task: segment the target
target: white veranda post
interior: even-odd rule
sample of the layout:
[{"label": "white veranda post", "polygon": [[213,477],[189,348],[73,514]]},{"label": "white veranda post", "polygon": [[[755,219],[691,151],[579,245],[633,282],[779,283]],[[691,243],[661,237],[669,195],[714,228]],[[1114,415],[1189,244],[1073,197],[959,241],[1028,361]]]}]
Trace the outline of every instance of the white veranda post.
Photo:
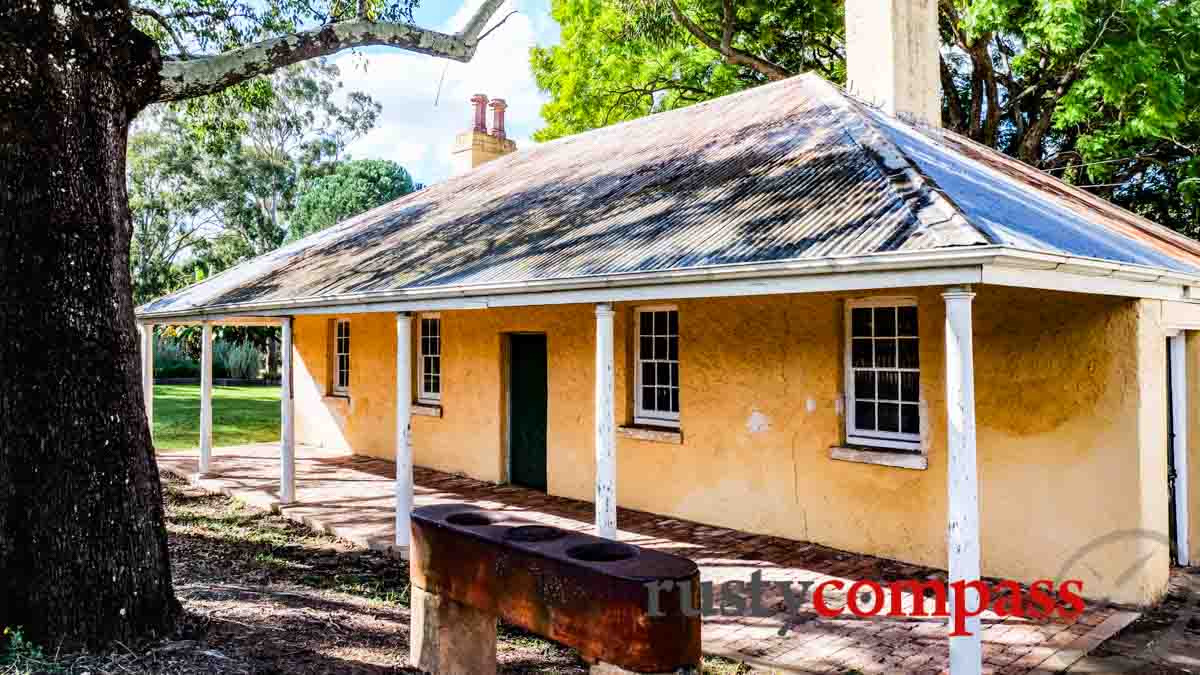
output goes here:
[{"label": "white veranda post", "polygon": [[281,370],[281,469],[280,502],[285,505],[294,502],[296,489],[295,482],[294,412],[293,377],[293,317],[284,317],[282,321]]},{"label": "white veranda post", "polygon": [[412,315],[401,311],[396,317],[396,334],[397,338],[396,357],[396,453],[395,502],[395,547],[402,556],[407,557],[410,540],[410,522],[413,502],[412,451],[411,445],[412,377]]},{"label": "white veranda post", "polygon": [[140,351],[141,363],[141,374],[143,391],[144,405],[148,424],[150,428],[151,435],[153,435],[153,400],[154,394],[153,390],[154,350],[154,324],[140,324],[140,333],[141,347]]},{"label": "white veranda post", "polygon": [[1173,469],[1175,473],[1174,486],[1174,497],[1176,532],[1177,561],[1180,566],[1190,565],[1189,500],[1188,434],[1188,387],[1186,367],[1186,332],[1180,331],[1177,335],[1170,337],[1169,342],[1171,370],[1170,375],[1171,397]]},{"label": "white veranda post", "polygon": [[202,326],[201,379],[200,437],[199,474],[209,475],[211,468],[213,416],[212,415],[213,377],[213,328],[211,323],[205,322]]},{"label": "white veranda post", "polygon": [[[976,440],[972,325],[972,301],[975,294],[968,288],[952,288],[943,293],[946,313],[945,325],[948,479],[948,555],[949,579],[950,583],[978,581],[981,573],[980,552],[978,478]],[[969,636],[950,637],[950,670],[953,675],[980,675],[982,666],[981,622],[977,615],[966,619],[965,626]],[[968,589],[965,595],[967,609],[977,609],[981,598],[975,589]]]},{"label": "white veranda post", "polygon": [[611,304],[603,303],[596,306],[596,337],[595,426],[596,477],[595,486],[595,515],[597,536],[613,539],[617,536],[615,421],[614,400],[614,313]]}]

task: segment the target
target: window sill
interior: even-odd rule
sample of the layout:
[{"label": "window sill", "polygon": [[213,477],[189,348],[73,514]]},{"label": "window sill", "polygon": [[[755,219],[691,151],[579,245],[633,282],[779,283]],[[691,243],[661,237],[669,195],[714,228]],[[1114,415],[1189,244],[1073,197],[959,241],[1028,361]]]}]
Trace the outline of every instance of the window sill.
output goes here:
[{"label": "window sill", "polygon": [[442,406],[439,404],[416,402],[411,405],[411,413],[414,415],[441,418],[443,415],[442,410]]},{"label": "window sill", "polygon": [[626,438],[644,441],[681,445],[683,440],[682,432],[677,429],[670,429],[641,426],[619,426],[616,431],[617,435]]},{"label": "window sill", "polygon": [[322,400],[328,403],[333,403],[350,404],[350,396],[343,394],[326,394]]},{"label": "window sill", "polygon": [[830,448],[830,458],[837,460],[916,470],[926,470],[928,465],[926,455],[922,453],[893,450],[858,447],[844,447],[836,446]]}]

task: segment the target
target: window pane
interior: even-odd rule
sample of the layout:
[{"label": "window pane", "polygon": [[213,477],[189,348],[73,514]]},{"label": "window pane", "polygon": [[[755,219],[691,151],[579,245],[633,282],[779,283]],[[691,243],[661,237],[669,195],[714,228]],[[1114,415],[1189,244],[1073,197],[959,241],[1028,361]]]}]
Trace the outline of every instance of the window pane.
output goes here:
[{"label": "window pane", "polygon": [[653,358],[653,339],[650,337],[642,337],[640,340],[640,352],[639,357],[644,360]]},{"label": "window pane", "polygon": [[911,372],[900,373],[901,391],[901,400],[912,402],[919,402],[919,373]]},{"label": "window pane", "polygon": [[872,313],[870,308],[854,308],[852,311],[852,337],[868,337],[872,336],[872,323],[871,319]]},{"label": "window pane", "polygon": [[919,360],[918,339],[899,339],[899,367],[904,368],[919,368]]},{"label": "window pane", "polygon": [[440,374],[440,358],[431,358],[431,362],[429,372],[435,375]]},{"label": "window pane", "polygon": [[892,307],[875,308],[875,335],[879,337],[891,337],[896,335],[896,309]]},{"label": "window pane", "polygon": [[876,396],[875,379],[875,373],[871,371],[855,371],[854,376],[854,388],[853,397],[859,399],[874,399]]},{"label": "window pane", "polygon": [[875,430],[875,403],[868,401],[855,401],[855,427],[862,430]]},{"label": "window pane", "polygon": [[670,366],[670,383],[672,386],[679,387],[679,365],[676,363],[672,363]]},{"label": "window pane", "polygon": [[656,385],[671,385],[670,364],[664,362],[657,364],[657,372]]},{"label": "window pane", "polygon": [[671,406],[670,410],[673,412],[678,413],[680,409],[679,406],[679,388],[671,388]]},{"label": "window pane", "polygon": [[868,339],[854,339],[852,349],[852,366],[857,367],[871,367],[873,364],[872,349],[872,340]]},{"label": "window pane", "polygon": [[[668,346],[668,338],[664,337],[654,337],[654,353],[652,358],[664,360],[668,358],[669,351]],[[643,358],[647,358],[645,355]]]},{"label": "window pane", "polygon": [[430,321],[431,327],[430,334],[434,336],[440,336],[440,320],[434,319]]},{"label": "window pane", "polygon": [[440,393],[440,376],[431,376],[431,384],[430,393]]},{"label": "window pane", "polygon": [[654,363],[648,362],[643,362],[641,365],[641,370],[642,384],[649,386],[656,384],[656,371]]},{"label": "window pane", "polygon": [[881,400],[899,400],[899,373],[892,371],[883,371],[878,373],[878,398]]},{"label": "window pane", "polygon": [[894,403],[881,403],[878,404],[878,430],[888,432],[899,432],[899,405]]},{"label": "window pane", "polygon": [[669,352],[668,357],[670,360],[677,361],[678,359],[678,337],[670,337],[669,340]]},{"label": "window pane", "polygon": [[891,368],[896,366],[896,339],[884,339],[882,340],[875,340],[875,366],[881,368]]},{"label": "window pane", "polygon": [[652,320],[653,321],[652,313],[648,312],[639,312],[640,322],[640,334],[644,336],[653,334]]},{"label": "window pane", "polygon": [[668,334],[668,312],[654,312],[654,333],[657,335],[664,335]]},{"label": "window pane", "polygon": [[901,406],[901,431],[904,433],[910,433],[915,434],[919,433],[919,413],[918,406],[914,404],[906,404]]},{"label": "window pane", "polygon": [[655,387],[651,386],[642,386],[642,408],[645,410],[654,410],[655,400]]},{"label": "window pane", "polygon": [[902,336],[918,336],[918,331],[917,308],[913,306],[898,307],[898,333]]},{"label": "window pane", "polygon": [[668,387],[657,387],[657,406],[656,410],[665,412],[671,410],[671,389]]},{"label": "window pane", "polygon": [[670,311],[668,314],[668,327],[670,335],[678,335],[678,311]]}]

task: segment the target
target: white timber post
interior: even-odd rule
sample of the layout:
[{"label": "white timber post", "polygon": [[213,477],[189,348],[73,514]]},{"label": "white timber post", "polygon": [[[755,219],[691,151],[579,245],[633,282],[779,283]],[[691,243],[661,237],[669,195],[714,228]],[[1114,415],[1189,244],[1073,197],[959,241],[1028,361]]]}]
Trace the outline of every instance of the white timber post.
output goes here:
[{"label": "white timber post", "polygon": [[141,361],[143,394],[145,411],[152,439],[153,439],[153,418],[154,380],[153,374],[154,366],[154,325],[147,323],[139,325],[141,346],[140,353]]},{"label": "white timber post", "polygon": [[200,475],[208,475],[211,469],[212,437],[213,418],[212,413],[213,378],[213,331],[211,322],[204,322],[202,326],[201,382],[200,435],[200,450],[198,471]]},{"label": "white timber post", "polygon": [[1189,566],[1189,513],[1188,428],[1187,413],[1188,399],[1186,363],[1186,334],[1181,330],[1177,335],[1169,337],[1170,359],[1171,366],[1170,379],[1172,398],[1171,402],[1173,467],[1175,472],[1174,489],[1174,506],[1175,510],[1177,561],[1180,566]]},{"label": "white timber post", "polygon": [[[946,311],[945,325],[948,480],[948,569],[952,590],[955,582],[978,582],[981,574],[979,524],[980,520],[976,437],[972,322],[972,301],[975,294],[968,288],[951,288],[942,294]],[[965,627],[969,635],[950,637],[950,671],[952,675],[980,675],[982,667],[981,621],[977,615],[966,617]],[[967,589],[965,603],[969,611],[978,610],[981,597],[976,589]],[[958,618],[952,614],[951,625]]]},{"label": "white timber post", "polygon": [[597,536],[613,539],[617,537],[616,463],[614,393],[614,312],[610,303],[596,304],[596,337],[595,426],[596,477],[595,484],[595,515]]},{"label": "white timber post", "polygon": [[395,512],[395,546],[398,553],[406,559],[410,543],[411,515],[413,504],[413,487],[411,433],[412,394],[412,317],[410,313],[402,312],[396,314],[396,443]]},{"label": "white timber post", "polygon": [[293,366],[293,318],[289,316],[282,319],[281,372],[281,469],[280,502],[284,504],[291,504],[295,499],[295,466],[294,421]]}]

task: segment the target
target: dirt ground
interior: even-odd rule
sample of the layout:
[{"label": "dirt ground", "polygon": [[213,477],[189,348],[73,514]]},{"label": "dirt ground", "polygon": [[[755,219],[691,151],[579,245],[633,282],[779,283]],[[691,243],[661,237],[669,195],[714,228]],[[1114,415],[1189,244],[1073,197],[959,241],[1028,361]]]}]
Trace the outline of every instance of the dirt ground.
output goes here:
[{"label": "dirt ground", "polygon": [[[0,663],[0,675],[35,673],[106,674],[196,674],[239,675],[284,673],[337,674],[418,672],[408,667],[408,571],[405,563],[374,552],[363,551],[274,514],[250,508],[230,498],[205,493],[165,474],[163,480],[176,593],[185,610],[175,636],[154,643],[124,647],[102,655],[64,656],[32,651]],[[501,624],[498,645],[499,670],[503,673],[586,674],[587,666],[574,651]],[[706,658],[704,672],[714,675],[732,675],[750,672],[744,665]]]}]

